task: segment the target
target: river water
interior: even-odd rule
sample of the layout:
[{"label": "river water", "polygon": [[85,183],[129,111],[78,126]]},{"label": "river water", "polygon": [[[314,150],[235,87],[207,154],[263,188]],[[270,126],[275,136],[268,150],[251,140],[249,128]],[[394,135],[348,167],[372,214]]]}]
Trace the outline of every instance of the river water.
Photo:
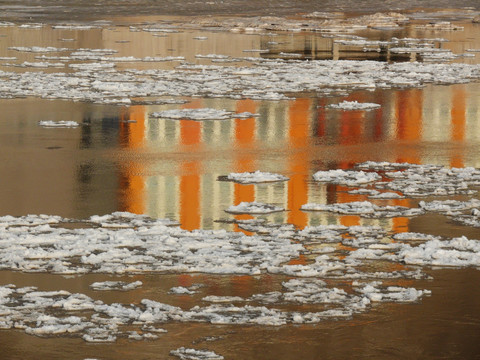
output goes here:
[{"label": "river water", "polygon": [[[26,96],[0,99],[0,215],[49,214],[78,220],[119,211],[177,220],[183,230],[220,229],[249,234],[230,221],[255,218],[250,215],[228,215],[224,210],[234,204],[254,201],[279,205],[287,211],[262,216],[273,223],[292,224],[298,229],[321,224],[376,225],[391,233],[417,232],[450,238],[463,235],[471,239],[480,239],[478,227],[463,225],[437,213],[419,216],[367,219],[361,216],[301,211],[300,207],[307,203],[339,203],[367,200],[366,196],[349,193],[347,186],[316,183],[311,176],[319,170],[350,169],[366,160],[441,165],[448,167],[480,167],[480,85],[476,81],[459,84],[429,84],[425,86],[346,91],[324,96],[310,92],[291,94],[280,100],[202,96],[175,96],[182,103],[156,104],[139,99],[128,106]],[[0,346],[4,359],[166,359],[171,351],[181,347],[211,350],[227,359],[398,359],[478,358],[480,325],[480,274],[476,268],[422,268],[432,279],[402,279],[395,284],[431,290],[431,294],[413,303],[380,303],[349,319],[327,320],[314,324],[270,326],[171,322],[161,326],[169,331],[153,341],[138,341],[122,338],[113,343],[92,344],[74,336],[35,337],[19,329],[0,330]],[[414,57],[336,47],[332,38],[310,32],[250,33],[174,27],[175,31],[136,31],[132,28],[159,23],[171,25],[173,20],[165,17],[129,17],[122,15],[113,22],[86,29],[25,26],[16,23],[0,28],[0,70],[11,72],[73,72],[72,68],[36,68],[27,64],[40,61],[36,52],[15,50],[11,47],[50,47],[74,49],[114,49],[117,57],[181,57],[195,65],[210,65],[216,63],[197,55],[217,54],[237,58],[249,56],[270,59],[296,54],[303,60],[372,60],[390,63],[411,61]],[[202,296],[210,295],[246,297],[279,289],[287,275],[215,275],[192,273],[115,275],[95,274],[69,276],[6,270],[0,271],[0,283],[39,287],[41,291],[62,290],[85,294],[106,303],[138,304],[144,297],[188,309],[201,303]],[[465,30],[433,32],[408,24],[396,30],[358,30],[353,34],[373,40],[396,38],[444,38],[437,46],[461,55],[469,49],[480,49],[479,26],[463,19],[457,21]],[[156,111],[204,108],[226,109],[236,113],[249,112],[258,116],[217,121],[168,120],[150,117]],[[269,184],[245,185],[221,180],[224,175],[258,170],[284,174],[290,181]],[[125,292],[97,292],[88,287],[92,282],[109,280],[142,281],[143,287]],[[380,104],[381,108],[370,111],[340,111],[327,106],[345,100]],[[278,13],[315,10],[310,2],[269,2],[261,12],[284,6]],[[117,62],[116,69],[172,69],[179,64],[170,62],[153,63]],[[176,286],[188,287],[199,282],[204,285],[198,295],[170,295],[168,290]],[[79,127],[50,129],[38,125],[43,120],[78,122]],[[418,198],[382,201],[387,205],[418,206]],[[12,22],[22,17],[18,9],[2,1],[9,14],[4,19]],[[53,18],[46,7],[32,13],[35,21]],[[478,55],[454,61],[477,65]],[[309,304],[295,306],[296,311],[311,311]],[[326,3],[325,10],[337,10],[332,2]],[[177,15],[196,8],[192,3]],[[245,14],[257,10],[245,7]],[[271,52],[251,51],[269,48]]]}]

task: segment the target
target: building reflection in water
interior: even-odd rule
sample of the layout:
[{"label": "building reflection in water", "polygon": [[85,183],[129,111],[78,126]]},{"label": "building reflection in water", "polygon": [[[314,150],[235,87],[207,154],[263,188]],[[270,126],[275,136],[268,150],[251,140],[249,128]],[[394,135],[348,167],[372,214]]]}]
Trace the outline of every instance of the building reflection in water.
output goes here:
[{"label": "building reflection in water", "polygon": [[[345,99],[351,101],[380,103],[382,108],[372,111],[339,111],[326,108],[327,103],[340,101],[344,98],[300,98],[288,101],[266,102],[245,99],[241,100],[197,99],[182,106],[186,108],[229,108],[238,112],[259,113],[257,118],[199,122],[187,120],[175,121],[149,118],[148,114],[157,108],[146,106],[132,106],[122,116],[119,135],[126,151],[150,151],[157,154],[155,162],[132,161],[120,164],[121,210],[177,219],[185,229],[225,227],[214,220],[230,218],[224,211],[230,205],[254,201],[270,203],[282,206],[288,211],[268,216],[271,221],[291,223],[300,228],[310,225],[333,223],[352,225],[376,222],[355,216],[337,216],[325,213],[311,213],[300,211],[301,205],[310,202],[325,203],[367,200],[366,196],[349,194],[347,187],[319,184],[312,181],[313,173],[321,169],[350,168],[356,163],[372,159],[416,163],[441,163],[448,166],[462,166],[466,164],[464,144],[479,140],[479,130],[475,120],[479,112],[478,102],[471,102],[464,84],[447,87],[428,86],[424,89],[354,93]],[[272,184],[244,185],[217,180],[219,176],[234,172],[243,172],[256,170],[277,172],[289,176],[289,182]],[[394,231],[408,231],[408,218],[395,218],[388,220],[378,220]],[[453,144],[444,159],[425,148],[440,143]],[[403,200],[383,200],[381,204],[411,206],[409,199]],[[249,215],[237,215],[235,219],[250,219]],[[379,144],[386,154],[378,154],[379,147],[371,144]],[[468,158],[468,165],[476,165]]]}]

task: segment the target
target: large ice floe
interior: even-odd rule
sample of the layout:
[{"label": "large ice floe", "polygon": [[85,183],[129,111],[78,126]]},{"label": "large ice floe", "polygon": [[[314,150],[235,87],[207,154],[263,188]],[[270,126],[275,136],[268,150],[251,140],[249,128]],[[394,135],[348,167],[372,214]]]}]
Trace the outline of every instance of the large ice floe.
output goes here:
[{"label": "large ice floe", "polygon": [[245,119],[257,116],[259,115],[248,112],[236,113],[231,111],[223,110],[218,110],[211,108],[201,108],[199,109],[188,109],[168,110],[157,112],[151,113],[149,117],[156,118],[162,118],[175,120],[179,120],[184,119],[201,121],[204,120],[217,120],[240,119]]},{"label": "large ice floe", "polygon": [[336,104],[331,104],[326,107],[333,109],[348,110],[372,110],[377,109],[381,107],[381,105],[374,103],[360,103],[356,101],[343,101],[343,102]]},{"label": "large ice floe", "polygon": [[277,182],[289,180],[288,177],[278,174],[266,172],[259,171],[255,171],[255,172],[233,173],[228,174],[226,178],[228,180],[244,184]]}]

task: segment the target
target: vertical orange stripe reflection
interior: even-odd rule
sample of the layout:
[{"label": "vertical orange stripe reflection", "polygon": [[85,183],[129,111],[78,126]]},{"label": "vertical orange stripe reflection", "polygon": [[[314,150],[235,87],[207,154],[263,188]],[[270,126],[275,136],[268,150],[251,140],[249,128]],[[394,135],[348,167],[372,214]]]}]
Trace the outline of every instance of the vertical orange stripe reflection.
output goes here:
[{"label": "vertical orange stripe reflection", "polygon": [[300,211],[300,207],[304,204],[308,203],[308,186],[307,182],[309,169],[309,165],[308,154],[306,149],[309,139],[309,119],[311,104],[311,99],[296,99],[291,104],[289,110],[289,146],[291,150],[291,155],[289,160],[291,177],[288,186],[288,206],[289,210],[288,217],[288,221],[299,228],[304,228],[308,223],[308,218],[306,213]]},{"label": "vertical orange stripe reflection", "polygon": [[[397,136],[399,140],[405,140],[415,143],[421,141],[422,125],[422,118],[423,96],[422,90],[416,89],[397,91],[396,113],[398,121],[397,126]],[[417,163],[420,163],[419,155],[416,149],[412,149],[401,153],[396,161],[402,162]]]},{"label": "vertical orange stripe reflection", "polygon": [[[182,162],[180,172],[180,221],[182,229],[190,230],[199,229],[201,222],[201,211],[200,207],[201,199],[201,188],[200,184],[201,180],[200,174],[201,170],[201,165],[199,162],[190,160],[191,156],[188,154],[194,154],[200,147],[202,140],[202,123],[189,120],[180,120],[180,139],[181,143],[184,147],[185,156],[186,160]],[[184,106],[187,108],[199,108],[203,105],[200,98]]]},{"label": "vertical orange stripe reflection", "polygon": [[[120,185],[122,191],[121,210],[138,214],[143,214],[145,211],[145,179],[141,174],[143,167],[136,163],[128,163],[122,167]],[[133,106],[128,109],[128,112],[121,115],[120,132],[120,136],[123,141],[123,145],[129,149],[136,149],[141,147],[144,141],[145,133],[145,108],[142,106]],[[135,122],[127,122],[127,120],[135,120]]]},{"label": "vertical orange stripe reflection", "polygon": [[[248,172],[255,171],[255,160],[253,152],[247,150],[252,147],[255,140],[256,126],[256,122],[254,118],[250,118],[246,119],[235,119],[235,147],[238,151],[238,156],[236,157],[234,167],[236,172]],[[251,202],[255,201],[255,189],[254,185],[243,185],[235,183],[234,186],[234,204],[237,205],[242,202]],[[238,100],[236,106],[237,113],[247,112],[254,113],[256,112],[256,105],[254,101],[250,99]],[[253,217],[249,215],[236,215],[235,218],[239,220],[251,219]],[[236,225],[234,231],[240,231],[250,235],[252,233],[241,230]]]}]

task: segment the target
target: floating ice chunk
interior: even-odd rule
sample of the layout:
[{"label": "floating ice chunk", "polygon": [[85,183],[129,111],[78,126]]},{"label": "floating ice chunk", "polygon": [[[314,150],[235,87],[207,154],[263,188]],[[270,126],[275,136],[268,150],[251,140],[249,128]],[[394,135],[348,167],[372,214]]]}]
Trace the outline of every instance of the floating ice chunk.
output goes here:
[{"label": "floating ice chunk", "polygon": [[463,26],[456,25],[451,23],[452,22],[444,21],[440,21],[438,22],[434,22],[426,24],[418,25],[415,26],[416,29],[426,30],[441,31],[458,31],[465,30]]},{"label": "floating ice chunk", "polygon": [[480,206],[480,200],[473,198],[467,201],[447,200],[441,201],[437,200],[429,202],[421,201],[419,202],[419,206],[427,211],[442,212],[450,213],[455,212],[467,210]]},{"label": "floating ice chunk", "polygon": [[185,59],[185,57],[181,56],[168,56],[166,57],[145,57],[141,60],[143,61],[146,62],[159,62],[178,61],[184,61]]},{"label": "floating ice chunk", "polygon": [[340,184],[350,186],[356,186],[365,184],[373,182],[382,179],[378,174],[373,172],[355,171],[347,171],[338,169],[336,170],[320,171],[316,172],[313,176],[314,180],[321,182],[327,182],[336,184]]},{"label": "floating ice chunk", "polygon": [[46,47],[42,47],[34,46],[32,47],[10,47],[7,49],[12,50],[13,50],[21,52],[31,52],[35,53],[54,52],[60,52],[69,51],[72,49],[66,48]]},{"label": "floating ice chunk", "polygon": [[331,104],[326,107],[328,108],[346,110],[370,110],[377,109],[381,107],[381,105],[373,103],[360,103],[356,101],[343,101],[343,102],[336,104]]},{"label": "floating ice chunk", "polygon": [[163,118],[177,120],[186,119],[199,121],[208,120],[226,120],[234,118],[236,116],[234,112],[225,110],[219,110],[211,108],[202,108],[200,109],[188,109],[168,110],[157,112],[151,113],[149,117],[158,118]]},{"label": "floating ice chunk", "polygon": [[401,199],[405,198],[405,197],[397,193],[391,192],[379,192],[376,194],[372,194],[368,196],[371,199]]},{"label": "floating ice chunk", "polygon": [[39,126],[50,128],[71,128],[78,127],[80,123],[73,121],[57,121],[45,120],[43,121],[39,121]]},{"label": "floating ice chunk", "polygon": [[90,287],[94,290],[100,290],[104,291],[117,290],[126,291],[135,289],[142,286],[144,284],[140,281],[137,281],[129,283],[120,281],[107,281],[103,282],[95,282],[90,285]]},{"label": "floating ice chunk", "polygon": [[301,206],[301,210],[310,211],[326,211],[350,215],[360,215],[360,216],[377,218],[386,217],[415,216],[423,214],[424,210],[421,209],[409,208],[401,206],[379,206],[367,201],[361,202],[337,203],[328,205],[322,204],[309,203]]},{"label": "floating ice chunk", "polygon": [[257,202],[241,202],[240,204],[231,206],[225,210],[227,213],[238,214],[267,214],[275,212],[280,212],[286,210],[282,207],[279,207],[274,205],[261,203]]},{"label": "floating ice chunk", "polygon": [[262,172],[258,170],[254,172],[234,173],[230,173],[227,177],[227,179],[236,182],[244,184],[270,182],[287,181],[288,177],[278,174],[266,172]]},{"label": "floating ice chunk", "polygon": [[380,192],[376,190],[372,189],[368,189],[360,188],[361,189],[356,189],[348,191],[349,194],[360,195],[364,195],[375,196],[379,194],[380,194]]},{"label": "floating ice chunk", "polygon": [[95,70],[110,69],[116,66],[114,63],[110,63],[103,62],[99,63],[85,63],[69,64],[69,67],[80,70],[91,70],[91,71]]},{"label": "floating ice chunk", "polygon": [[63,63],[59,63],[41,62],[24,62],[21,64],[19,64],[15,66],[24,67],[44,68],[49,68],[53,67],[57,68],[61,68],[65,67],[65,64]]},{"label": "floating ice chunk", "polygon": [[224,357],[215,353],[211,351],[205,350],[199,350],[188,348],[183,347],[170,351],[170,355],[178,357],[182,360],[223,360]]},{"label": "floating ice chunk", "polygon": [[171,294],[184,295],[192,295],[196,293],[196,291],[191,290],[187,288],[180,286],[176,287],[174,287],[169,290],[170,295]]},{"label": "floating ice chunk", "polygon": [[430,240],[439,239],[440,238],[429,234],[425,234],[412,232],[405,232],[403,233],[398,233],[393,235],[393,238],[398,241],[426,241]]},{"label": "floating ice chunk", "polygon": [[80,24],[59,24],[57,25],[52,25],[53,30],[54,29],[69,30],[90,30],[96,28],[100,28],[99,26]]},{"label": "floating ice chunk", "polygon": [[146,331],[156,333],[167,333],[168,331],[164,329],[153,327],[155,326],[148,325],[146,325],[142,327],[142,331]]},{"label": "floating ice chunk", "polygon": [[215,54],[208,54],[204,55],[198,54],[194,56],[197,58],[214,59],[228,59],[231,57],[227,55]]},{"label": "floating ice chunk", "polygon": [[430,295],[432,291],[426,290],[418,290],[414,288],[406,288],[394,286],[385,287],[379,288],[381,284],[380,282],[374,282],[363,284],[357,283],[359,282],[354,282],[353,286],[357,286],[357,291],[362,294],[366,295],[371,301],[376,302],[382,302],[386,301],[391,302],[415,302],[420,298],[425,295]]},{"label": "floating ice chunk", "polygon": [[423,265],[450,266],[479,266],[480,262],[480,241],[476,240],[470,240],[465,237],[461,237],[445,241],[437,240],[439,239],[430,240],[415,247],[405,244],[398,254],[400,260],[408,264]]},{"label": "floating ice chunk", "polygon": [[237,296],[217,296],[211,295],[202,298],[202,301],[217,303],[224,303],[241,302],[246,301],[242,298]]}]

